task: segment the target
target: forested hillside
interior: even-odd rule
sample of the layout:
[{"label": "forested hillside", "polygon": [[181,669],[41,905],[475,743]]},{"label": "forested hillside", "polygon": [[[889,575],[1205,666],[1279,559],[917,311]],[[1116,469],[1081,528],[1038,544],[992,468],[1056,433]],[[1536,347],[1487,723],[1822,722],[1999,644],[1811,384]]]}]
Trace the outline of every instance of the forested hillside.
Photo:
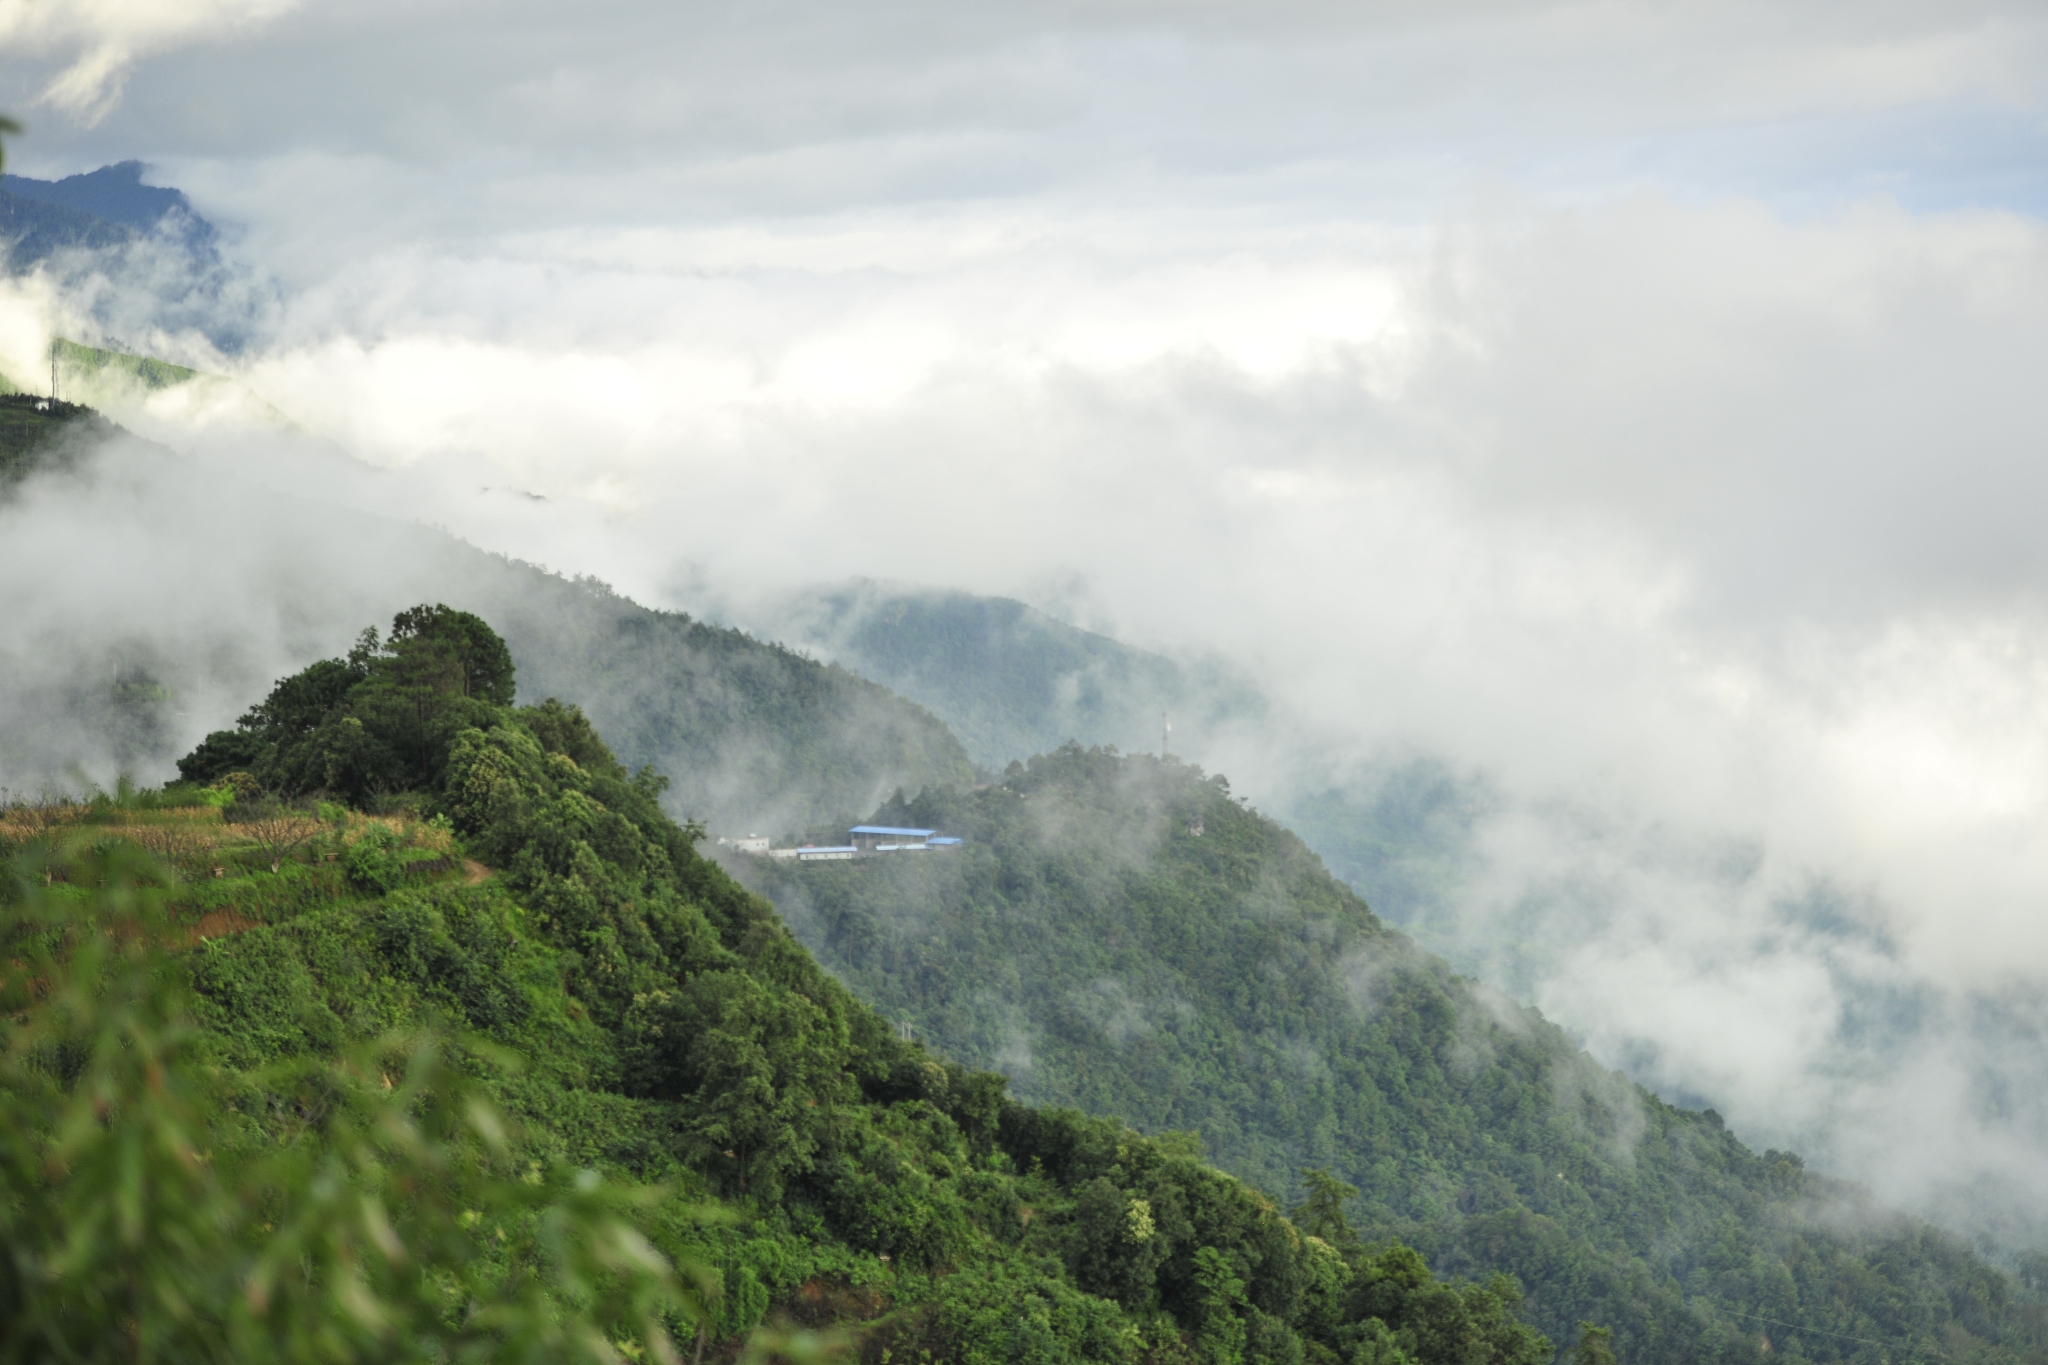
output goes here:
[{"label": "forested hillside", "polygon": [[570,581],[528,566],[480,556],[469,598],[494,620],[502,620],[528,696],[573,696],[633,765],[652,764],[673,779],[667,805],[674,813],[777,834],[863,811],[892,790],[967,783],[972,775],[967,755],[943,723],[922,708],[845,669],[824,664],[736,630],[709,626],[685,615],[643,608],[592,580]]},{"label": "forested hillside", "polygon": [[1146,1132],[1195,1131],[1218,1164],[1273,1192],[1295,1191],[1304,1167],[1326,1167],[1358,1188],[1357,1214],[1368,1236],[1401,1236],[1426,1249],[1443,1272],[1516,1274],[1538,1325],[1561,1337],[1582,1317],[1612,1323],[1623,1360],[1654,1362],[1759,1360],[2040,1359],[2048,1354],[2048,1312],[1953,1237],[1869,1206],[1857,1191],[1804,1170],[1796,1155],[1747,1151],[1712,1113],[1678,1111],[1588,1058],[1541,1017],[1463,978],[1385,926],[1298,840],[1191,767],[1073,747],[1011,767],[1001,784],[968,793],[934,791],[876,812],[877,822],[936,827],[968,840],[959,852],[798,866],[740,857],[730,864],[773,901],[822,962],[861,996],[956,1060],[1006,1071],[1020,1097],[1120,1117]]},{"label": "forested hillside", "polygon": [[219,233],[178,189],[142,183],[148,167],[131,160],[51,181],[8,174],[0,177],[0,274],[20,276],[37,271],[63,301],[65,314],[89,318],[102,335],[200,335],[225,354],[241,350],[251,336],[275,322],[276,286],[222,259]]},{"label": "forested hillside", "polygon": [[[513,651],[524,699],[573,695],[634,767],[651,764],[673,777],[665,808],[679,818],[777,834],[864,811],[895,789],[968,782],[971,766],[959,743],[932,714],[864,678],[738,631],[639,606],[592,579],[573,579],[478,550],[445,533],[403,521],[319,507],[256,488],[222,490],[224,533],[245,540],[256,525],[301,552],[280,565],[258,600],[273,614],[296,665],[345,649],[359,625],[429,596],[475,611],[495,623]],[[265,685],[247,651],[248,620],[229,615],[202,628],[167,632],[167,638],[104,640],[49,678],[34,675],[75,650],[76,622],[59,621],[49,641],[0,643],[0,687],[35,716],[0,735],[0,785],[32,790],[76,768],[80,741],[115,739],[110,757],[129,773],[169,775],[171,761],[200,735],[188,732],[202,696]],[[120,434],[104,417],[67,405],[52,415],[25,399],[0,401],[0,509],[37,463],[81,465],[88,442]],[[189,467],[171,452],[125,437],[131,462],[152,466],[149,478],[178,482]]]},{"label": "forested hillside", "polygon": [[0,176],[0,194],[90,215],[97,220],[142,232],[165,230],[178,239],[200,245],[210,244],[217,236],[216,229],[197,214],[185,194],[175,188],[145,185],[141,179],[148,169],[141,161],[129,160],[50,182],[11,174]]},{"label": "forested hillside", "polygon": [[9,274],[21,274],[63,252],[115,250],[131,243],[136,235],[132,229],[73,207],[22,196],[0,186],[0,264]]},{"label": "forested hillside", "polygon": [[[1192,1232],[1114,1242],[1114,1228],[1181,1227],[1158,1210],[1209,1206],[1175,1175],[1204,1171],[1186,1138],[1137,1145],[1116,1118],[1158,1134],[1198,1129],[1211,1157],[1251,1182],[1224,1203],[1271,1211],[1254,1189],[1291,1199],[1304,1167],[1327,1166],[1365,1192],[1350,1212],[1376,1238],[1399,1234],[1452,1275],[1513,1271],[1547,1332],[1571,1341],[1580,1318],[1612,1322],[1629,1361],[1795,1359],[2032,1359],[2041,1353],[2040,1307],[1958,1245],[1922,1225],[1892,1220],[1786,1158],[1748,1154],[1710,1119],[1669,1109],[1588,1063],[1542,1021],[1486,996],[1384,929],[1298,842],[1183,766],[1070,751],[969,791],[967,757],[937,719],[871,683],[790,652],[385,519],[325,513],[322,544],[346,547],[277,595],[316,624],[301,662],[329,652],[187,758],[193,780],[254,798],[220,838],[187,830],[159,841],[204,887],[219,864],[222,901],[189,901],[215,924],[297,935],[260,900],[303,876],[314,888],[289,916],[341,905],[334,919],[283,978],[249,977],[248,998],[293,1002],[260,1025],[273,1059],[327,1056],[353,997],[321,963],[346,962],[349,983],[371,985],[402,969],[368,953],[403,952],[421,1001],[380,1019],[409,1027],[431,1010],[515,999],[464,966],[473,928],[446,929],[457,949],[381,938],[373,855],[359,878],[345,864],[367,827],[307,808],[321,832],[269,867],[267,803],[336,797],[396,813],[393,837],[433,852],[421,815],[441,813],[510,890],[505,945],[533,945],[613,1041],[493,1032],[542,1057],[615,1056],[620,1029],[671,1028],[636,997],[612,1025],[595,1012],[604,989],[677,993],[634,962],[634,918],[667,894],[604,870],[641,857],[599,813],[633,801],[644,838],[670,815],[720,818],[779,832],[866,811],[896,786],[924,795],[881,813],[969,836],[953,861],[762,872],[768,890],[854,994],[882,1008],[881,1033],[907,1021],[945,1058],[1011,1073],[1025,1097],[1109,1115],[996,1129],[1018,1187],[1012,1230],[963,1195],[957,1245],[1024,1244],[1063,1288],[1040,1287],[1053,1359],[1167,1351],[1143,1315],[1160,1307],[1207,1358],[1358,1357],[1370,1319],[1425,1359],[1433,1349],[1387,1294],[1447,1294],[1394,1254],[1348,1241],[1330,1185],[1311,1224],[1345,1264],[1343,1300],[1259,1299],[1265,1262]],[[863,1298],[877,1265],[900,1277],[906,1253],[797,1214],[773,1268],[718,1260],[736,1303],[812,1292],[827,1314],[964,1334],[967,1310],[926,1293],[1007,1294],[957,1273]],[[450,716],[515,733],[635,791],[590,787],[516,755],[526,842],[490,844],[492,824],[449,805]],[[435,597],[494,614],[518,671],[414,670],[423,617],[351,651],[331,620],[349,604],[415,601],[430,580]],[[177,655],[92,657],[110,676],[73,679],[75,707],[125,719],[135,752],[154,752],[214,646],[200,637]],[[565,1159],[712,1180],[714,1157],[636,1116],[626,1128],[551,1116],[508,1081],[496,1093]],[[624,735],[607,751],[557,709],[500,714],[551,695],[579,698]],[[1507,1324],[1506,1295],[1481,1285],[1429,1308],[1462,1322]],[[622,1079],[546,1083],[562,1093],[681,1103],[674,1092],[635,1091]],[[236,508],[243,525],[297,525],[305,510],[254,494]],[[793,1247],[869,1247],[876,1260],[813,1274]],[[919,1138],[891,1121],[855,1145],[885,1167]],[[924,1198],[892,1195],[903,1244],[923,1235]],[[980,1157],[945,1140],[917,1170],[968,1170]],[[674,777],[666,793],[617,773],[607,752]],[[1125,1322],[1124,1346],[1078,1345],[1103,1322]],[[415,890],[465,898],[445,866]],[[471,925],[469,904],[428,899],[433,912]],[[50,734],[11,727],[0,754]],[[708,1018],[692,1003],[673,1026],[687,1034]],[[1134,1318],[1091,1318],[1105,1296]],[[857,1078],[867,1061],[833,1052],[834,1064]],[[971,1119],[926,1096],[965,1134]],[[224,842],[233,859],[191,862]]]},{"label": "forested hillside", "polygon": [[1333,767],[1315,740],[1288,732],[1255,681],[1216,662],[1176,660],[1079,627],[1011,599],[863,581],[819,587],[750,604],[734,613],[766,637],[801,643],[930,709],[960,737],[974,761],[989,770],[1070,742],[1150,752],[1160,744],[1162,712],[1173,719],[1173,753],[1198,760],[1221,747],[1257,752],[1267,767],[1260,802],[1311,845],[1340,880],[1371,897],[1380,914],[1448,952],[1460,947],[1441,922],[1452,919],[1448,890],[1467,869],[1472,820],[1488,795],[1472,777],[1420,758]]},{"label": "forested hillside", "polygon": [[113,435],[113,425],[91,409],[63,402],[52,408],[45,399],[16,390],[0,375],[0,497],[35,472],[73,469],[87,457],[93,443]]},{"label": "forested hillside", "polygon": [[1223,715],[1254,712],[1260,700],[1241,680],[1192,672],[1173,661],[1065,623],[1015,600],[858,582],[812,589],[753,607],[746,618],[767,636],[802,643],[932,709],[957,734],[976,762],[992,769],[1072,740],[1141,749],[1157,746],[1163,713],[1173,712],[1184,735],[1210,731]]},{"label": "forested hillside", "polygon": [[[1405,1247],[1357,1245],[1337,1200],[1310,1201],[1306,1236],[1256,1190],[1202,1164],[1187,1141],[1143,1138],[1114,1121],[1010,1101],[1000,1078],[933,1057],[819,968],[766,902],[730,881],[658,807],[659,776],[625,771],[581,712],[556,700],[517,709],[510,651],[479,618],[421,605],[349,654],[280,681],[255,707],[266,746],[207,786],[6,808],[0,829],[10,860],[0,886],[0,1238],[0,1352],[12,1359],[576,1360],[731,1359],[762,1322],[834,1329],[862,1361],[1543,1364],[1551,1349],[1517,1318],[1513,1283],[1445,1284]],[[236,738],[220,735],[184,766],[210,776]],[[756,1343],[815,1359],[833,1338]]]}]

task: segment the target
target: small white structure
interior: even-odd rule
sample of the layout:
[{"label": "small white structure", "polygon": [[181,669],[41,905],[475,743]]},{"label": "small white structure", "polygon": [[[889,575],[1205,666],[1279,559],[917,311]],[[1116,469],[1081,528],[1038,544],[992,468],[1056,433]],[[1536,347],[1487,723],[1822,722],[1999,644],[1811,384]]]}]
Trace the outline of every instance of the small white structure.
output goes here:
[{"label": "small white structure", "polygon": [[790,848],[771,848],[766,851],[766,856],[771,858],[784,860],[796,858],[801,850],[792,847]]},{"label": "small white structure", "polygon": [[746,853],[766,853],[770,851],[770,838],[752,833],[744,836],[721,837],[717,842],[719,846]]},{"label": "small white structure", "polygon": [[844,846],[806,846],[795,849],[795,856],[799,862],[852,860],[860,850],[850,844]]}]

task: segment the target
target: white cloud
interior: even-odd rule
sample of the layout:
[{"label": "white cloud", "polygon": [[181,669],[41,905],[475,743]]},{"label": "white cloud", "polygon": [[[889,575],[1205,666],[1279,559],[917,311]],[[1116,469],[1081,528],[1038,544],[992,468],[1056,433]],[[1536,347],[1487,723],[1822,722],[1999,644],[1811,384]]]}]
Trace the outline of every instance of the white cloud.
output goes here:
[{"label": "white cloud", "polygon": [[57,5],[45,0],[0,0],[0,42],[20,52],[53,59],[60,67],[40,91],[39,100],[78,118],[89,127],[102,121],[118,103],[125,82],[138,60],[182,46],[213,39],[260,24],[292,8],[299,0],[67,0]]}]

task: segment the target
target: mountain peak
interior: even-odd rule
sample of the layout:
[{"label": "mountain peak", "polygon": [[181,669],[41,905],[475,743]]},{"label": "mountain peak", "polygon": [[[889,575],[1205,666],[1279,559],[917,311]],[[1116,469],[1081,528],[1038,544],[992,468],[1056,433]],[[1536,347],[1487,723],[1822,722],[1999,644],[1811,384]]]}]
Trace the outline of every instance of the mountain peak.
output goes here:
[{"label": "mountain peak", "polygon": [[143,177],[150,168],[143,162],[132,159],[55,180],[41,180],[9,174],[0,177],[0,190],[15,197],[85,214],[106,223],[144,233],[165,231],[190,249],[205,251],[217,239],[217,229],[195,211],[182,190],[144,184]]}]

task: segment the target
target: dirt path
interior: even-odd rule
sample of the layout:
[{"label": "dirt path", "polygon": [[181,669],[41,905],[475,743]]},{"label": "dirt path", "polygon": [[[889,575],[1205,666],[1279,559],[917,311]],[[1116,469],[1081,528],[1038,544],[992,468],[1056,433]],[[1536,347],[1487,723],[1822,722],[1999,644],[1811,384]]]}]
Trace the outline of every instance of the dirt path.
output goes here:
[{"label": "dirt path", "polygon": [[185,946],[197,946],[207,941],[221,938],[262,927],[262,922],[246,918],[230,909],[216,909],[204,915],[195,922],[185,927]]}]

